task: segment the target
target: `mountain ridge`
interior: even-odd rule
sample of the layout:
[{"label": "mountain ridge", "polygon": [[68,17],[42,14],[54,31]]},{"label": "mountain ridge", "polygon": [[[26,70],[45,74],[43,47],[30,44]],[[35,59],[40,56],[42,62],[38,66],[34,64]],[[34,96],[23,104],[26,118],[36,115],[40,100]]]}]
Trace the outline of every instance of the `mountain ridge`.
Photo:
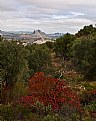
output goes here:
[{"label": "mountain ridge", "polygon": [[15,31],[17,32],[13,31],[4,31],[0,30],[0,33],[5,39],[10,40],[26,40],[27,41],[28,39],[29,43],[39,41],[44,42],[48,40],[54,40],[58,38],[59,37],[65,35],[63,33],[59,33],[59,32],[51,34],[47,34],[44,32],[38,29],[39,30],[34,30],[33,32],[25,31]]}]

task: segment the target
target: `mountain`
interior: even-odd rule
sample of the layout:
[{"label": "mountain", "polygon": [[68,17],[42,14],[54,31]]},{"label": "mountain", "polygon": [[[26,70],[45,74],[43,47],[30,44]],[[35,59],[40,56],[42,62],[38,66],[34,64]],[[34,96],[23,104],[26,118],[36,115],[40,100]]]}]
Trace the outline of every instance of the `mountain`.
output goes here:
[{"label": "mountain", "polygon": [[37,43],[40,44],[47,42],[45,41],[50,41],[54,39],[54,40],[61,36],[65,35],[62,33],[47,34],[46,34],[40,30],[34,30],[33,32],[25,31],[17,31],[19,32],[15,31],[17,32],[13,31],[8,32],[6,31],[1,31],[0,29],[0,35],[1,35],[8,40],[20,40],[27,43],[27,42],[31,44],[33,43]]},{"label": "mountain", "polygon": [[5,31],[0,30],[0,34],[5,38],[9,40],[15,39],[16,41],[18,38],[18,34]]},{"label": "mountain", "polygon": [[34,42],[33,43],[41,44],[47,42],[45,41],[50,41],[48,36],[43,32],[39,30],[35,30],[32,34],[32,38],[34,38]]},{"label": "mountain", "polygon": [[34,36],[44,38],[48,38],[46,34],[43,32],[39,30],[33,30],[35,31],[31,34]]},{"label": "mountain", "polygon": [[54,39],[55,40],[61,36],[65,35],[63,34],[65,33],[60,33],[56,32],[58,33],[48,34],[47,35],[50,39]]},{"label": "mountain", "polygon": [[43,32],[39,30],[34,30],[33,34],[32,32],[32,37],[35,38],[40,39],[41,37],[42,41],[46,39],[49,39],[47,35]]}]

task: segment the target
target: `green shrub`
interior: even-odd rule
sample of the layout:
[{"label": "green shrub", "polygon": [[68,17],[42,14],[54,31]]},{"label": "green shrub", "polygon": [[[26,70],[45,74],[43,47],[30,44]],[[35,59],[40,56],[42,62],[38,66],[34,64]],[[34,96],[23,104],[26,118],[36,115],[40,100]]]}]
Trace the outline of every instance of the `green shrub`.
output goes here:
[{"label": "green shrub", "polygon": [[64,121],[63,117],[62,117],[57,114],[53,114],[55,115],[48,115],[44,117],[41,121]]},{"label": "green shrub", "polygon": [[92,85],[88,82],[86,82],[82,85],[84,86],[86,90],[90,91],[91,90],[96,89],[96,86],[94,85]]},{"label": "green shrub", "polygon": [[7,120],[8,121],[12,120],[16,117],[16,113],[13,107],[9,105],[3,105],[5,106],[1,105],[0,106],[0,114],[2,118],[2,120]]}]

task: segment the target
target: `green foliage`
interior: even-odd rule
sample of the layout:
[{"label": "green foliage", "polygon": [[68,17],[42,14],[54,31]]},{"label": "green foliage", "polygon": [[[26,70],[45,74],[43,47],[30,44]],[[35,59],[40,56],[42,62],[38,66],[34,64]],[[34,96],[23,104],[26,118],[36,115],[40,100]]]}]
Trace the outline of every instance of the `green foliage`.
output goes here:
[{"label": "green foliage", "polygon": [[23,69],[27,68],[25,67],[27,63],[25,59],[26,55],[27,57],[28,51],[29,50],[26,50],[23,46],[19,45],[18,46],[15,42],[11,42],[5,41],[4,42],[0,42],[0,47],[1,45],[0,50],[0,59],[1,71],[2,77],[1,77],[3,82],[7,84],[5,85],[12,84],[15,80],[16,82],[17,78],[23,70]]},{"label": "green foliage", "polygon": [[85,82],[83,85],[87,91],[90,91],[96,89],[96,85],[93,85],[88,82]]},{"label": "green foliage", "polygon": [[86,90],[82,92],[80,96],[81,98],[81,104],[84,106],[94,104],[94,101],[96,104],[96,90],[86,91]]},{"label": "green foliage", "polygon": [[79,29],[81,30],[77,32],[79,33],[76,33],[77,38],[78,37],[91,35],[95,35],[96,33],[96,27],[93,27],[93,25],[88,25],[90,26],[84,26],[83,29]]},{"label": "green foliage", "polygon": [[45,43],[49,49],[53,49],[53,42],[48,41]]},{"label": "green foliage", "polygon": [[0,105],[0,116],[1,116],[3,120],[5,120],[9,121],[14,119],[15,117],[16,112],[15,111],[12,107],[13,106],[8,105],[2,106],[4,105]]},{"label": "green foliage", "polygon": [[84,109],[87,113],[87,114],[84,121],[95,121],[96,119],[96,101],[90,104],[85,106]]},{"label": "green foliage", "polygon": [[64,118],[59,116],[58,114],[52,114],[54,115],[50,114],[52,115],[47,115],[40,121],[64,121]]},{"label": "green foliage", "polygon": [[68,33],[66,34],[62,37],[58,38],[54,44],[54,51],[56,52],[57,56],[61,57],[62,58],[64,59],[62,60],[67,60],[70,54],[70,51],[72,50],[70,50],[74,40],[75,40],[75,36]]},{"label": "green foliage", "polygon": [[87,37],[82,37],[76,40],[73,45],[73,64],[75,69],[85,76],[85,78],[92,80],[96,80],[96,38],[91,36]]},{"label": "green foliage", "polygon": [[[51,105],[46,106],[38,101],[34,104],[33,108],[34,108],[36,113],[39,115],[43,116],[44,118],[44,116],[52,113],[52,109]],[[34,112],[33,111],[33,113],[34,113]]]},{"label": "green foliage", "polygon": [[0,34],[0,41],[4,40],[3,39],[3,38]]},{"label": "green foliage", "polygon": [[30,70],[30,75],[34,74],[36,72],[43,71],[43,72],[47,70],[49,67],[50,65],[51,67],[51,59],[50,61],[51,58],[49,50],[46,45],[35,45],[37,44],[25,47],[30,51],[30,54],[27,59],[28,63],[28,66]]},{"label": "green foliage", "polygon": [[[5,103],[8,95],[9,98],[10,96],[11,90],[16,82],[20,80],[27,80],[25,79],[29,77],[27,77],[28,75],[28,68],[26,58],[29,52],[21,45],[19,43],[19,45],[15,42],[4,41],[0,41],[0,60],[1,76],[1,80],[2,90],[1,88],[2,96],[2,103]],[[7,93],[7,97],[6,95]]]},{"label": "green foliage", "polygon": [[96,111],[96,102],[91,103],[90,105],[86,105],[85,108],[86,110],[94,112]]},{"label": "green foliage", "polygon": [[[27,97],[28,92],[27,85],[27,81],[28,77],[36,72],[44,71],[46,74],[50,74],[52,75],[53,70],[51,63],[51,62],[53,58],[51,58],[53,51],[55,51],[56,55],[61,58],[59,59],[64,62],[64,61],[68,62],[67,60],[71,61],[72,59],[72,64],[73,64],[71,68],[73,69],[73,65],[74,65],[74,69],[80,73],[81,73],[81,76],[76,77],[74,76],[69,78],[74,81],[74,85],[79,84],[84,80],[83,76],[84,77],[89,80],[93,80],[96,81],[96,28],[91,25],[87,26],[86,26],[75,34],[75,36],[68,33],[63,36],[59,38],[54,42],[46,42],[45,44],[39,45],[35,44],[31,45],[28,45],[25,47],[20,44],[16,44],[18,43],[13,41],[14,42],[5,41],[1,35],[0,38],[0,71],[1,71],[0,75],[1,80],[0,84],[1,98],[2,98],[1,103],[4,102],[8,104],[9,105],[0,105],[0,117],[2,121],[10,121],[14,120],[15,121],[19,120],[34,121],[79,121],[82,119],[82,121],[90,121],[92,120],[91,115],[96,115],[96,102],[96,85],[88,82],[84,82],[83,85],[84,89],[80,90],[81,103],[83,106],[85,114],[82,115],[85,117],[80,117],[80,113],[78,113],[75,107],[69,108],[69,104],[64,107],[63,105],[59,111],[55,110],[53,112],[52,107],[53,106],[49,105],[45,106],[43,103],[37,102],[33,105],[29,106],[30,105],[21,105],[17,104],[18,100],[23,96]],[[61,74],[61,71],[56,72],[55,70],[54,75],[54,77],[59,78]],[[44,88],[47,93],[48,90],[48,82]],[[45,103],[47,101],[49,97],[50,96],[46,95],[48,97],[46,101],[44,98]],[[39,87],[37,91],[41,93],[39,89],[41,88],[38,86]],[[64,77],[63,76],[62,74],[62,78],[66,78],[66,74]],[[29,99],[29,103],[31,98],[27,98]],[[41,99],[41,96],[38,97]],[[52,94],[50,97],[52,98]],[[58,64],[57,67],[58,69]]]},{"label": "green foliage", "polygon": [[57,113],[53,114],[55,113],[51,114],[49,114],[42,118],[44,119],[40,120],[41,121],[80,121],[80,116],[77,114],[70,115],[72,116],[70,117],[69,115],[65,116],[62,116]]},{"label": "green foliage", "polygon": [[19,120],[23,119],[21,120],[26,119],[30,119],[29,116],[30,112],[31,114],[31,109],[27,107],[25,107],[21,105],[12,106],[10,105],[1,105],[0,108],[0,116],[2,117],[3,121],[10,121],[15,120],[15,121]]},{"label": "green foliage", "polygon": [[[72,120],[77,121],[79,119],[79,115],[74,113],[70,116],[68,115],[64,116],[66,115],[60,115],[59,113],[55,113],[50,110],[50,111],[45,114],[41,109],[45,110],[43,109],[45,109],[43,105],[37,102],[36,105],[36,112],[31,112],[33,111],[33,107],[31,107],[20,105],[10,106],[12,105],[0,105],[0,115],[2,119],[2,121],[13,121],[11,120],[15,121],[20,120],[33,121],[31,120],[38,121],[67,121],[65,120],[69,121]],[[51,106],[47,107],[48,109],[52,109],[49,107]]]},{"label": "green foliage", "polygon": [[38,113],[33,113],[31,111],[28,115],[27,119],[25,120],[28,121],[40,121],[42,118],[43,117],[37,114]]},{"label": "green foliage", "polygon": [[12,88],[11,97],[13,101],[19,100],[21,96],[23,96],[27,95],[28,92],[27,87],[24,82],[18,81],[17,83],[16,81],[16,85],[15,83],[13,90]]}]

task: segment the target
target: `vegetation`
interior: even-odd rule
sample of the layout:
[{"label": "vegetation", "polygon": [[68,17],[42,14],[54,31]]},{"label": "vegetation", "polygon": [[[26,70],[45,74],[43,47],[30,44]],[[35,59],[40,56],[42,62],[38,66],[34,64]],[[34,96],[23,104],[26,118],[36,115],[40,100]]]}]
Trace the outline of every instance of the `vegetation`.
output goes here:
[{"label": "vegetation", "polygon": [[37,72],[43,71],[44,72],[49,69],[49,66],[51,66],[51,60],[49,59],[51,59],[49,50],[46,45],[38,45],[34,44],[30,46],[27,46],[26,49],[28,49],[30,53],[27,59],[28,63],[28,66],[30,70],[29,74],[30,72],[30,76],[31,75]]},{"label": "vegetation", "polygon": [[57,39],[54,44],[54,50],[57,56],[58,56],[63,60],[61,61],[65,61],[68,60],[70,56],[69,56],[71,51],[71,47],[73,43],[74,39],[75,41],[75,36],[68,33],[64,35],[64,36]]},{"label": "vegetation", "polygon": [[16,41],[9,41],[5,40],[0,35],[0,69],[1,73],[0,90],[1,98],[0,103],[0,117],[1,121],[15,121],[19,120],[30,121],[95,121],[96,119],[96,27],[90,26],[86,26],[74,35],[68,33],[53,42],[47,42],[44,44],[38,45],[36,44],[24,46],[20,43]]},{"label": "vegetation", "polygon": [[[6,99],[4,99],[6,98],[6,94],[5,94],[8,90],[13,88],[14,84],[18,81],[23,80],[26,75],[28,67],[27,69],[27,63],[26,59],[25,59],[28,54],[28,50],[26,50],[23,46],[19,45],[18,45],[15,43],[13,42],[3,41],[1,42],[0,43],[0,60],[1,72],[1,76],[2,92],[2,102],[4,103]],[[5,98],[3,97],[5,96]]]},{"label": "vegetation", "polygon": [[75,41],[73,45],[73,62],[75,69],[81,73],[86,77],[84,78],[87,78],[91,80],[94,79],[92,80],[96,80],[96,37],[92,36],[88,36],[86,37],[81,37],[76,40]]}]

